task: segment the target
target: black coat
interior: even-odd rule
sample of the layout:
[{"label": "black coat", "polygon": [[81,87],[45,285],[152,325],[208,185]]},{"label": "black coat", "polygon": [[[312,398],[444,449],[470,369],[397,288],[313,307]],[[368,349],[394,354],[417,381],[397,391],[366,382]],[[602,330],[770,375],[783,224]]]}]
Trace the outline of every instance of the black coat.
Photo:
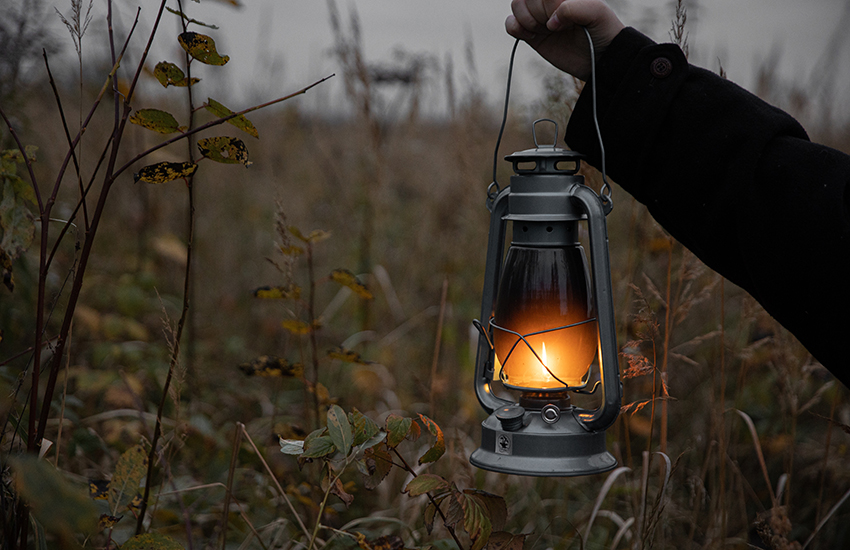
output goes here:
[{"label": "black coat", "polygon": [[[629,27],[618,35],[599,61],[597,69],[598,109],[609,175],[643,204],[663,227],[713,269],[747,291],[845,385],[850,386],[850,356],[847,351],[850,334],[850,157],[839,151],[810,142],[803,128],[789,115],[709,71],[689,65],[677,45],[655,43]],[[569,121],[566,140],[570,147],[587,155],[591,164],[600,167],[600,154],[592,118],[590,86],[586,86]]]}]

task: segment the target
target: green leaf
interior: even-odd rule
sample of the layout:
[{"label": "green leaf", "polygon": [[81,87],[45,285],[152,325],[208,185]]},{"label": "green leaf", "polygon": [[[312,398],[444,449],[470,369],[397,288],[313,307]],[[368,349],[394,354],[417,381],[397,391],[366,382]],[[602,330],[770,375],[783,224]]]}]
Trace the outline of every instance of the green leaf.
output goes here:
[{"label": "green leaf", "polygon": [[402,417],[391,413],[386,420],[386,430],[388,434],[387,439],[387,444],[390,448],[394,448],[403,441],[410,431],[413,420],[410,418]]},{"label": "green leaf", "polygon": [[337,448],[331,437],[327,435],[323,435],[309,440],[305,439],[304,450],[300,458],[321,458],[329,455],[335,452]]},{"label": "green leaf", "polygon": [[154,75],[164,88],[170,85],[177,87],[187,87],[195,84],[201,80],[194,77],[187,81],[184,72],[176,65],[172,63],[163,61],[158,63],[154,69]]},{"label": "green leaf", "polygon": [[359,297],[366,299],[370,299],[374,298],[372,294],[363,283],[361,283],[353,273],[344,269],[336,269],[331,272],[330,277],[334,282],[347,287],[354,291]]},{"label": "green leaf", "polygon": [[12,275],[12,262],[27,250],[33,241],[35,234],[35,218],[29,206],[34,196],[31,186],[27,185],[23,180],[14,174],[0,173],[0,277],[9,290],[14,290],[14,283]]},{"label": "green leaf", "polygon": [[446,452],[446,445],[443,432],[435,422],[429,418],[419,413],[419,418],[423,424],[436,439],[435,443],[423,456],[419,458],[419,464],[431,463],[439,459]]},{"label": "green leaf", "polygon": [[381,442],[375,446],[365,450],[364,459],[367,471],[364,483],[365,487],[370,490],[375,489],[387,476],[392,469],[393,465],[392,458],[385,443]]},{"label": "green leaf", "polygon": [[130,122],[162,134],[167,134],[186,131],[186,127],[181,127],[173,115],[167,112],[156,109],[142,109],[137,111],[129,118]]},{"label": "green leaf", "polygon": [[190,24],[194,24],[216,30],[220,27],[210,24],[207,24],[186,16],[183,12],[167,7],[166,8],[168,11],[183,18],[186,22]]},{"label": "green leaf", "polygon": [[482,490],[472,489],[465,489],[463,494],[474,496],[486,507],[487,515],[492,525],[492,528],[499,531],[504,528],[507,518],[507,509],[505,499],[502,497]]},{"label": "green leaf", "polygon": [[[253,137],[258,138],[258,131],[250,121],[243,115],[239,115],[229,119],[227,122],[244,131]],[[212,98],[208,98],[207,102],[204,106],[208,111],[219,118],[224,118],[234,114],[234,112]]]},{"label": "green leaf", "polygon": [[348,414],[348,418],[353,430],[354,436],[353,445],[360,445],[368,441],[380,433],[380,427],[370,418],[364,415],[355,408],[352,412]]},{"label": "green leaf", "polygon": [[186,178],[194,174],[197,169],[198,165],[190,162],[162,162],[144,167],[134,175],[135,182],[142,181],[149,183],[160,184],[175,180],[181,178]]},{"label": "green leaf", "polygon": [[286,286],[266,286],[255,289],[252,293],[254,297],[262,299],[287,299],[296,300],[300,298],[301,288],[294,284],[290,284]]},{"label": "green leaf", "polygon": [[425,509],[424,516],[424,521],[427,533],[430,535],[433,529],[437,508],[432,502],[429,502]]},{"label": "green leaf", "polygon": [[299,363],[291,363],[286,359],[267,355],[263,355],[248,363],[243,363],[239,365],[239,369],[249,376],[274,377],[301,377],[303,374],[303,366]]},{"label": "green leaf", "polygon": [[406,486],[403,492],[407,493],[412,497],[418,496],[427,493],[439,493],[444,492],[450,489],[450,483],[440,476],[434,474],[424,473],[417,476]]},{"label": "green leaf", "polygon": [[211,37],[202,34],[191,32],[180,33],[178,39],[179,43],[188,54],[195,59],[205,64],[220,66],[226,64],[229,60],[229,56],[220,56],[216,50],[215,42]]},{"label": "green leaf", "polygon": [[492,525],[488,515],[486,506],[474,495],[464,493],[459,500],[463,509],[463,526],[468,535],[473,542],[471,550],[481,550],[488,541],[492,529]]},{"label": "green leaf", "polygon": [[302,440],[292,440],[280,438],[279,440],[282,453],[286,454],[295,455],[299,455],[303,454],[305,442]]},{"label": "green leaf", "polygon": [[56,469],[47,462],[32,455],[24,455],[9,459],[14,475],[15,488],[19,496],[27,502],[34,517],[49,531],[55,533],[64,539],[69,539],[78,533],[94,533],[97,528],[97,512],[95,504],[89,499],[84,488],[71,485]]},{"label": "green leaf", "polygon": [[148,463],[147,453],[141,445],[136,445],[123,453],[116,464],[114,473],[108,487],[108,498],[110,509],[114,513],[131,502],[138,492],[142,479],[146,476]]},{"label": "green leaf", "polygon": [[327,424],[329,435],[337,449],[341,453],[345,456],[347,456],[351,448],[354,439],[351,426],[349,422],[348,417],[342,408],[337,405],[332,405],[327,413]]},{"label": "green leaf", "polygon": [[241,139],[225,136],[216,136],[218,137],[207,138],[199,140],[197,146],[202,156],[216,162],[228,164],[244,164],[246,167],[252,164],[248,159],[248,151],[246,146]]},{"label": "green leaf", "polygon": [[180,543],[165,535],[157,533],[149,533],[145,534],[137,535],[128,540],[121,546],[121,550],[183,550],[184,548]]}]

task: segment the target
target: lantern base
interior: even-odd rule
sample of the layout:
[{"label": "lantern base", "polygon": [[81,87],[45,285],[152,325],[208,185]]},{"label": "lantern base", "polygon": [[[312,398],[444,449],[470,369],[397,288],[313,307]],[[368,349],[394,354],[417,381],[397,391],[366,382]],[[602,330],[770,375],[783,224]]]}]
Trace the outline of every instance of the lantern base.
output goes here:
[{"label": "lantern base", "polygon": [[579,476],[607,472],[616,467],[617,461],[605,448],[605,432],[588,432],[573,415],[572,407],[561,412],[560,418],[554,424],[544,421],[540,410],[527,411],[520,429],[506,431],[494,413],[482,423],[482,445],[470,456],[470,463],[478,468],[514,475],[543,476]]}]

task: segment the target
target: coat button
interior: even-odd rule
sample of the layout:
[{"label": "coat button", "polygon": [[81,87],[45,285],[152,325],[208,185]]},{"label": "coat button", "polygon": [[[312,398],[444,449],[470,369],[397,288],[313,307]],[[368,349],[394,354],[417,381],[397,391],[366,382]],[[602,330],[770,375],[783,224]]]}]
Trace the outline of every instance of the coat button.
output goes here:
[{"label": "coat button", "polygon": [[650,73],[657,78],[665,78],[670,75],[673,69],[673,64],[667,57],[658,57],[650,64]]}]

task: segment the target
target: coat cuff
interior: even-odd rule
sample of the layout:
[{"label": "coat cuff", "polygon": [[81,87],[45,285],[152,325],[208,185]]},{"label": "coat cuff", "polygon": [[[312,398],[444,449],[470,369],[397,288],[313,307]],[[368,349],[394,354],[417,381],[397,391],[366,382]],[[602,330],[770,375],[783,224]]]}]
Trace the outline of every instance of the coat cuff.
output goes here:
[{"label": "coat cuff", "polygon": [[[658,44],[631,27],[627,27],[617,35],[598,61],[596,69],[597,106],[596,110],[607,159],[616,159],[606,167],[609,175],[616,180],[623,169],[630,170],[643,166],[648,150],[664,121],[670,105],[689,72],[688,62],[680,48],[673,44]],[[578,100],[568,124],[565,140],[570,147],[586,155],[590,164],[601,168],[601,154],[593,116],[592,84],[588,81]],[[628,189],[639,201],[646,202],[638,189]]]}]

